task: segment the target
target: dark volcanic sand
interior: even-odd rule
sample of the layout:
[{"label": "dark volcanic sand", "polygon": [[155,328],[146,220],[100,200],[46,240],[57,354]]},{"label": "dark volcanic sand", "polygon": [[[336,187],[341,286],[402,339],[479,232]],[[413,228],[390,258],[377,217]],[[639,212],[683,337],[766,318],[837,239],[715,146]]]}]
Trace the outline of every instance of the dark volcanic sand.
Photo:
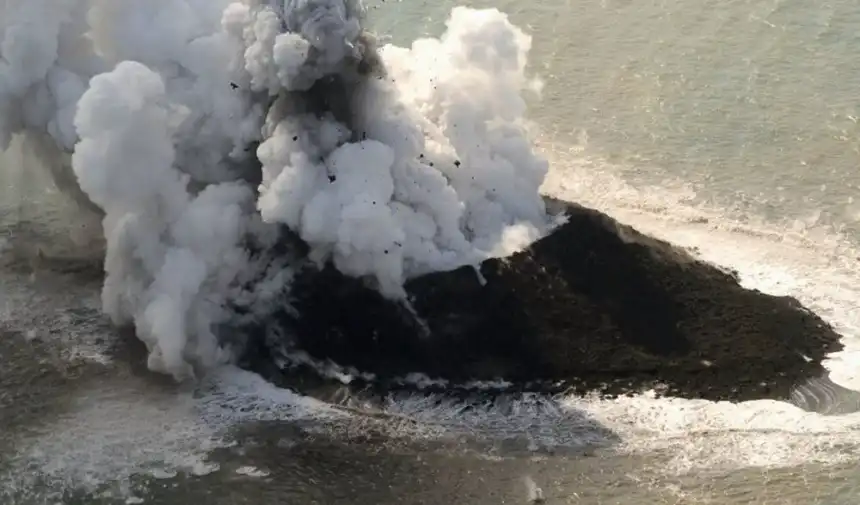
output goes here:
[{"label": "dark volcanic sand", "polygon": [[733,274],[696,259],[680,248],[642,234],[596,210],[550,201],[553,206],[565,205],[568,222],[523,252],[504,259],[484,261],[479,274],[471,267],[423,276],[408,282],[407,289],[418,318],[403,306],[387,301],[361,281],[345,277],[329,266],[321,271],[308,267],[298,275],[292,292],[294,312],[281,314],[275,325],[290,338],[288,342],[260,342],[250,348],[246,365],[274,379],[271,350],[285,343],[314,357],[376,374],[379,383],[416,372],[457,382],[503,378],[518,384],[560,382],[577,392],[597,391],[611,396],[654,387],[667,395],[714,400],[790,399],[793,386],[827,375],[821,363],[826,354],[840,350],[839,336],[829,325],[792,298],[772,296],[742,288]]}]

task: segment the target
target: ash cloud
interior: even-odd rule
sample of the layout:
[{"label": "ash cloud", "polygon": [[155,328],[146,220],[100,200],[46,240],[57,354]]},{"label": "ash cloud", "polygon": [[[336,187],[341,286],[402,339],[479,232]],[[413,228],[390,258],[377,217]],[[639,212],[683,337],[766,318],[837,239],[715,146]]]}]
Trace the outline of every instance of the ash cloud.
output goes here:
[{"label": "ash cloud", "polygon": [[132,324],[150,351],[149,368],[183,378],[234,358],[233,345],[242,345],[228,330],[243,321],[260,319],[287,303],[291,276],[304,260],[303,253],[289,246],[298,237],[313,263],[331,262],[345,274],[368,279],[390,298],[404,300],[404,280],[427,272],[450,269],[508,253],[543,235],[550,227],[539,191],[548,164],[534,153],[528,132],[523,95],[536,87],[525,71],[531,39],[497,10],[453,9],[442,37],[416,40],[411,47],[379,46],[364,28],[362,6],[350,0],[10,0],[0,6],[0,143],[4,149],[15,134],[50,139],[58,151],[71,154],[71,168],[53,167],[59,181],[75,180],[79,191],[104,214],[105,255],[104,310],[118,324]]}]

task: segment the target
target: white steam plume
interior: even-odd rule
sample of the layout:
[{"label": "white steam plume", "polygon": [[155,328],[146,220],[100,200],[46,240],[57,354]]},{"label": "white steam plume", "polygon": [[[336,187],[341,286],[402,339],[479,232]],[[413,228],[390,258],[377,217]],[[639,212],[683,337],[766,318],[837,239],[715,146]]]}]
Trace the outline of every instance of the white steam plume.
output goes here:
[{"label": "white steam plume", "polygon": [[442,38],[417,40],[410,48],[387,46],[377,50],[361,25],[361,8],[350,0],[8,0],[0,6],[0,138],[4,147],[13,134],[49,135],[61,149],[72,152],[72,168],[82,191],[103,211],[107,247],[103,307],[117,323],[132,323],[150,351],[150,368],[183,377],[233,357],[222,329],[243,317],[263,317],[290,281],[290,261],[272,252],[284,225],[308,244],[315,262],[332,261],[343,273],[375,280],[381,292],[394,299],[404,296],[403,282],[412,276],[478,262],[490,256],[507,254],[546,233],[549,222],[539,192],[548,164],[534,154],[526,132],[524,92],[536,87],[524,71],[531,40],[499,11],[454,8]]}]

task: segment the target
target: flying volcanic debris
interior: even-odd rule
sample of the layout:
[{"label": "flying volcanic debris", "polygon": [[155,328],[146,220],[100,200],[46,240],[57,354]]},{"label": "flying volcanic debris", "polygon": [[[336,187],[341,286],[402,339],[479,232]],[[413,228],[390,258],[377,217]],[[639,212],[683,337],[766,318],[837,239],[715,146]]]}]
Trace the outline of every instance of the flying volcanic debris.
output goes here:
[{"label": "flying volcanic debris", "polygon": [[[288,246],[299,239],[314,263],[332,262],[342,273],[367,279],[389,298],[404,301],[404,281],[417,275],[472,264],[522,248],[548,231],[547,213],[538,191],[549,168],[530,144],[523,94],[538,89],[525,71],[531,39],[497,10],[453,9],[442,37],[416,40],[411,47],[378,46],[363,26],[363,7],[353,0],[9,0],[0,5],[0,144],[5,150],[13,136],[39,137],[71,156],[71,174],[88,201],[101,209],[106,243],[102,299],[105,312],[118,324],[131,324],[149,350],[149,368],[183,378],[235,358],[234,346],[242,343],[229,331],[242,321],[262,318],[287,301],[290,279],[304,253]],[[64,168],[51,167],[61,181]]]}]

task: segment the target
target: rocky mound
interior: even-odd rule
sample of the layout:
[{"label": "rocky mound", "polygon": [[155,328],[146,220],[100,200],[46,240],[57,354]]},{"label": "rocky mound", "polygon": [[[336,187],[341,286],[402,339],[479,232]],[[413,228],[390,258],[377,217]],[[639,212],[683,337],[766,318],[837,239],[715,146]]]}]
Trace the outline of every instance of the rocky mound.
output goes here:
[{"label": "rocky mound", "polygon": [[680,248],[644,235],[598,211],[564,203],[568,221],[548,236],[509,258],[484,261],[479,270],[469,267],[423,276],[408,283],[411,307],[386,300],[360,280],[344,276],[330,266],[320,270],[309,266],[299,273],[293,286],[292,311],[285,311],[273,322],[285,342],[260,341],[251,346],[245,364],[272,377],[271,350],[282,345],[321,359],[373,373],[379,383],[416,372],[455,382],[503,378],[522,386],[540,384],[612,395],[655,387],[667,395],[715,400],[790,399],[794,386],[827,376],[821,363],[826,354],[840,350],[839,336],[829,325],[792,298],[772,296],[741,287],[733,274],[694,258]]}]

